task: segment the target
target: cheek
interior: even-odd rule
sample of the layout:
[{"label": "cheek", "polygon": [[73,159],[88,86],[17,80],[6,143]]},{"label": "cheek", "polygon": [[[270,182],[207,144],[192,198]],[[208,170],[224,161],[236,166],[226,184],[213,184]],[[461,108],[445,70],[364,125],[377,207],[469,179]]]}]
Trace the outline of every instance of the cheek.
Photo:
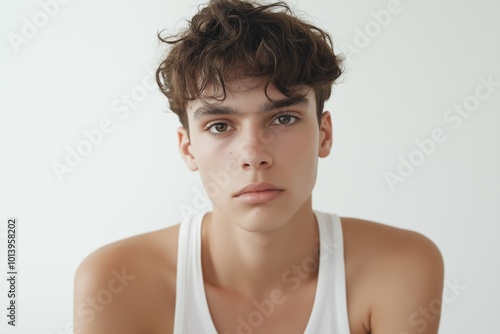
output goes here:
[{"label": "cheek", "polygon": [[211,139],[209,136],[198,133],[192,137],[192,146],[193,154],[198,164],[202,166],[209,166],[216,162],[221,155],[221,143]]},{"label": "cheek", "polygon": [[299,134],[295,133],[289,136],[285,136],[281,139],[276,148],[276,152],[289,161],[293,161],[300,165],[306,165],[311,163],[313,158],[317,156],[318,146],[318,142],[316,138],[318,134],[313,131],[304,131]]},{"label": "cheek", "polygon": [[276,161],[289,173],[288,177],[295,179],[304,185],[314,182],[316,174],[318,155],[318,141],[314,136],[319,135],[313,131],[307,131],[298,136],[297,135],[289,138],[287,143],[281,145],[277,148]]},{"label": "cheek", "polygon": [[236,156],[233,149],[222,141],[218,142],[212,142],[206,141],[200,145],[196,146],[195,152],[195,156],[199,169],[199,173],[203,183],[207,186],[213,187],[212,183],[214,183],[218,186],[224,188],[232,181],[235,163],[234,159]]}]

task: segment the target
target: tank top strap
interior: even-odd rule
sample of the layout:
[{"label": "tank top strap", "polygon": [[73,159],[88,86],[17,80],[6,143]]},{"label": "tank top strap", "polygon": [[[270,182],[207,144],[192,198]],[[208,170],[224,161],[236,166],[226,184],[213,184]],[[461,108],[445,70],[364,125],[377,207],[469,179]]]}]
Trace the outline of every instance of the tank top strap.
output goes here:
[{"label": "tank top strap", "polygon": [[325,270],[324,274],[327,285],[325,293],[325,302],[322,306],[321,317],[317,324],[316,333],[321,333],[325,332],[339,334],[350,333],[348,317],[347,302],[344,251],[344,242],[342,226],[340,217],[334,213],[328,213],[315,210],[320,232],[320,275],[322,265]]},{"label": "tank top strap", "polygon": [[202,222],[206,212],[203,212],[199,214],[191,217],[186,217],[181,223],[179,230],[176,287],[176,294],[174,324],[174,334],[183,334],[198,333],[217,334],[216,330],[212,321],[209,310],[204,287],[201,259],[201,230]]}]

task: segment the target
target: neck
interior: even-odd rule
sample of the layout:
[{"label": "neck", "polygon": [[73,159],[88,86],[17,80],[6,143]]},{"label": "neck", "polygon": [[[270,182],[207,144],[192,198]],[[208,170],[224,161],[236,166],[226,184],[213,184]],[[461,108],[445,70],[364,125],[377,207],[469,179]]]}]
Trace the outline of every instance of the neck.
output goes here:
[{"label": "neck", "polygon": [[214,212],[206,214],[202,228],[202,262],[205,282],[214,286],[228,290],[246,296],[264,296],[274,289],[279,288],[285,284],[295,284],[317,278],[319,237],[316,219],[311,207],[310,197],[299,210],[272,229],[259,229],[249,230],[244,228],[214,208]]}]

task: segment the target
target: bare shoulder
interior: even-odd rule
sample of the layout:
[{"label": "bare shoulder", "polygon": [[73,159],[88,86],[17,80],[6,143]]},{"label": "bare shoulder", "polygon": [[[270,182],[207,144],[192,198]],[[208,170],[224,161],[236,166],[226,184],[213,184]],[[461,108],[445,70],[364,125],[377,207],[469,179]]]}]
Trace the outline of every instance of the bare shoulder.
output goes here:
[{"label": "bare shoulder", "polygon": [[369,256],[371,260],[381,259],[385,262],[391,260],[409,260],[408,256],[413,260],[425,258],[426,260],[433,259],[437,260],[440,259],[440,253],[436,245],[427,237],[417,232],[403,229],[376,222],[356,218],[342,217],[341,219],[346,247],[346,251],[354,255],[358,255]]},{"label": "bare shoulder", "polygon": [[[341,217],[343,228],[347,286],[351,307],[350,311],[358,317],[363,325],[365,332],[380,332],[437,333],[437,328],[439,321],[444,275],[444,267],[442,255],[435,243],[425,236],[417,232],[398,228],[375,222],[355,218]],[[434,314],[425,315],[425,324],[421,323],[417,326],[420,315],[418,311],[424,309],[434,309]]]},{"label": "bare shoulder", "polygon": [[92,252],[81,262],[75,274],[74,285],[74,318],[79,334],[94,333],[108,333],[113,332],[128,333],[143,332],[149,328],[158,328],[160,321],[165,328],[165,319],[169,314],[173,317],[175,297],[175,288],[177,248],[179,224],[167,228],[142,234],[117,241],[104,246]]}]

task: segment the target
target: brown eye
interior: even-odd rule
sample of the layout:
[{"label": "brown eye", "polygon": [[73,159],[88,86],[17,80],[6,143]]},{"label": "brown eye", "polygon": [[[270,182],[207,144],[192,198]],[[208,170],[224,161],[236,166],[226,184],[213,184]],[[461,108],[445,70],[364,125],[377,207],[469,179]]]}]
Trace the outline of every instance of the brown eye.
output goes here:
[{"label": "brown eye", "polygon": [[281,125],[291,125],[295,123],[299,120],[299,117],[287,114],[284,114],[277,116],[274,123],[272,124]]},{"label": "brown eye", "polygon": [[280,120],[280,124],[289,124],[291,120],[291,116],[285,115],[287,116],[281,116],[277,118]]},{"label": "brown eye", "polygon": [[217,122],[219,123],[215,123],[209,126],[207,129],[210,133],[210,134],[217,135],[221,134],[227,131],[229,126],[227,123]]}]

